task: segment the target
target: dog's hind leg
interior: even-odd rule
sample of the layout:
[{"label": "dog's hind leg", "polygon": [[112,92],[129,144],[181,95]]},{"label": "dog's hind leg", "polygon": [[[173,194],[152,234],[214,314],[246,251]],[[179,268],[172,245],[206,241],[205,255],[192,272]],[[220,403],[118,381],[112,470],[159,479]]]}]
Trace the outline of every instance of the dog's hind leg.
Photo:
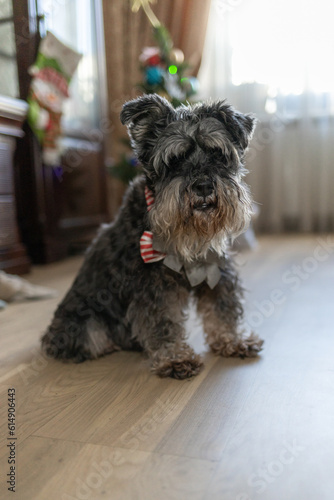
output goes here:
[{"label": "dog's hind leg", "polygon": [[63,316],[55,316],[51,324],[42,338],[42,348],[46,355],[50,357],[77,362],[81,362],[90,359],[94,359],[120,349],[111,339],[107,326],[101,321],[93,317],[86,319],[82,319],[77,317]]}]

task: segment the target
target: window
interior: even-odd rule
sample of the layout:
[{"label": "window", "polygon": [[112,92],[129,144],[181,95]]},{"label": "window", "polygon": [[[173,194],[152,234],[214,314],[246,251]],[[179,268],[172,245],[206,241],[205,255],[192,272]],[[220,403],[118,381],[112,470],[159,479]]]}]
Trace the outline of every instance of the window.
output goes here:
[{"label": "window", "polygon": [[90,130],[98,126],[100,113],[99,104],[99,92],[96,32],[94,0],[39,0],[39,10],[44,16],[45,30],[49,30],[63,42],[83,54],[83,56],[73,77],[70,86],[70,98],[65,101],[62,126],[66,135],[79,135],[82,130]]},{"label": "window", "polygon": [[231,12],[229,26],[229,35],[232,51],[232,83],[237,85],[243,83],[254,83],[267,84],[271,89],[275,89],[283,94],[300,94],[309,89],[319,94],[334,90],[334,67],[332,63],[334,46],[333,11],[329,0],[281,0],[277,2],[265,0],[243,0],[238,2],[234,1],[235,7]]},{"label": "window", "polygon": [[267,115],[278,112],[287,118],[298,118],[302,116],[327,117],[334,114],[334,67],[332,63],[334,48],[333,9],[329,0],[279,0],[212,0],[211,12],[200,76],[203,97],[226,97],[243,111],[252,111],[265,119]]}]

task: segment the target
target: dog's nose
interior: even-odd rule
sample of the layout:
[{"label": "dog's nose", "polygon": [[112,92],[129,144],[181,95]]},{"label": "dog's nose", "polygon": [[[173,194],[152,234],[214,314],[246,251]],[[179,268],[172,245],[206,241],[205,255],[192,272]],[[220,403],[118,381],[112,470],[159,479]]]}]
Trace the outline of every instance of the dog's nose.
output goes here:
[{"label": "dog's nose", "polygon": [[205,197],[209,196],[212,192],[213,190],[213,186],[211,181],[209,180],[199,180],[194,183],[193,187],[193,191],[199,196]]}]

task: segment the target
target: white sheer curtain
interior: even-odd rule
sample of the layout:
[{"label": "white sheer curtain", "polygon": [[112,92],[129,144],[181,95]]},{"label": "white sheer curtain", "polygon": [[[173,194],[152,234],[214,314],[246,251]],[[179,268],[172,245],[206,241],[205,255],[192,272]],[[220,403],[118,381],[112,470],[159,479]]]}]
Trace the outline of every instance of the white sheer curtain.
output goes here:
[{"label": "white sheer curtain", "polygon": [[247,165],[250,171],[248,178],[255,200],[260,203],[259,228],[264,231],[334,231],[334,70],[333,57],[334,51],[333,6],[329,0],[279,0],[212,0],[211,11],[203,60],[199,76],[201,83],[201,98],[225,98],[242,112],[254,112],[259,120],[256,133],[248,157]]}]

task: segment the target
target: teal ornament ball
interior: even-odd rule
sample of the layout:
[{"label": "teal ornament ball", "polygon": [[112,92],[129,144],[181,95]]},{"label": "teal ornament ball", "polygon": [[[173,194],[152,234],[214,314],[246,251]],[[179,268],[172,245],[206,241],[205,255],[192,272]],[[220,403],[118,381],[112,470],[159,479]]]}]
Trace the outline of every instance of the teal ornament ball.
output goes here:
[{"label": "teal ornament ball", "polygon": [[189,80],[190,85],[191,89],[191,94],[195,94],[198,93],[200,86],[199,80],[195,77],[190,77]]},{"label": "teal ornament ball", "polygon": [[152,85],[157,85],[161,83],[163,78],[162,75],[163,71],[160,67],[156,66],[150,66],[145,69],[145,75],[147,84]]}]

